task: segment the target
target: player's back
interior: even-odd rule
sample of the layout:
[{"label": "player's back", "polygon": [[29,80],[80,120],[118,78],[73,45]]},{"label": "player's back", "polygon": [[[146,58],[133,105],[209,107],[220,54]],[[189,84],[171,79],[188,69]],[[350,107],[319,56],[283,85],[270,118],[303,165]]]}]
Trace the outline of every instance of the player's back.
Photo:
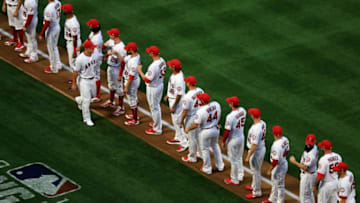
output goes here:
[{"label": "player's back", "polygon": [[217,126],[220,119],[221,113],[221,109],[219,103],[215,101],[213,101],[206,105],[202,106],[200,110],[199,109],[199,114],[202,122],[200,123],[200,127],[203,129],[209,129]]},{"label": "player's back", "polygon": [[288,154],[290,149],[289,146],[289,140],[284,136],[282,136],[282,138],[278,140],[274,141],[274,142],[271,148],[271,153],[270,158],[271,156],[271,162],[276,156],[275,160],[278,160],[278,165],[281,165],[286,163],[287,162],[286,158]]},{"label": "player's back", "polygon": [[147,84],[148,86],[153,87],[157,87],[161,85],[163,85],[164,75],[165,77],[166,65],[165,61],[161,56],[160,59],[156,60],[152,62],[148,69],[148,73],[150,70],[152,75],[153,74],[152,80],[148,83]]},{"label": "player's back", "polygon": [[137,75],[139,75],[137,70],[137,66],[141,64],[140,54],[135,55],[137,56],[132,57],[132,55],[128,55],[124,58],[125,64],[124,75],[124,77],[127,81],[131,75],[135,77],[132,79],[136,80],[139,76]]},{"label": "player's back", "polygon": [[58,26],[59,26],[61,10],[61,3],[57,0],[54,1],[49,3],[46,7],[44,11],[44,18],[45,20],[50,22],[49,29],[52,29]]},{"label": "player's back", "polygon": [[25,18],[27,18],[28,15],[34,15],[32,16],[37,17],[38,13],[38,4],[36,0],[25,0],[24,3],[25,14]]},{"label": "player's back", "polygon": [[244,108],[243,107],[239,107],[237,110],[233,111],[228,115],[227,116],[225,125],[225,129],[230,130],[230,133],[229,138],[243,136],[244,132],[245,121],[246,117],[246,112]]},{"label": "player's back", "polygon": [[260,122],[252,125],[249,130],[247,140],[247,147],[250,148],[252,144],[256,144],[257,146],[255,150],[255,151],[259,151],[265,148],[265,144],[266,128],[266,124],[262,119]]},{"label": "player's back", "polygon": [[204,92],[201,88],[197,87],[195,89],[191,90],[190,90],[185,94],[183,102],[183,108],[187,109],[187,116],[191,116],[195,115],[198,110],[199,110],[200,106],[200,102],[197,98],[197,95],[200,94],[204,93]]},{"label": "player's back", "polygon": [[98,33],[90,32],[89,37],[90,41],[95,45],[98,47],[96,49],[100,52],[102,51],[102,47],[104,43],[102,33],[101,31],[96,32]]},{"label": "player's back", "polygon": [[324,176],[322,180],[322,181],[327,182],[338,180],[338,173],[332,169],[334,167],[342,161],[342,159],[340,155],[334,152],[332,152],[324,155],[320,158],[319,163],[318,173],[325,175]]}]

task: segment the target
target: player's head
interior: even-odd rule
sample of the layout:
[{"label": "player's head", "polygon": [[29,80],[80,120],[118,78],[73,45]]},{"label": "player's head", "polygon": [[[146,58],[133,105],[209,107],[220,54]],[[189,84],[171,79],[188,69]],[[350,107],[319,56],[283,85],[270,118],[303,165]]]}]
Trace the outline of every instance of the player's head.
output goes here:
[{"label": "player's head", "polygon": [[160,51],[158,47],[156,46],[151,46],[148,48],[146,48],[146,52],[150,55],[149,56],[153,58],[158,56],[160,53]]},{"label": "player's head", "polygon": [[339,164],[333,167],[333,170],[337,172],[338,172],[338,173],[340,176],[344,174],[345,174],[348,169],[348,167],[346,163],[344,162],[340,162]]},{"label": "player's head", "polygon": [[332,148],[332,144],[331,141],[327,140],[324,140],[319,143],[318,142],[318,146],[326,153],[327,152],[331,152]]},{"label": "player's head", "polygon": [[134,42],[130,42],[123,48],[128,52],[133,53],[137,52],[138,48],[137,44]]},{"label": "player's head", "polygon": [[280,139],[282,136],[282,127],[278,125],[277,125],[273,127],[272,130],[274,137],[275,140]]},{"label": "player's head", "polygon": [[261,116],[261,111],[257,108],[250,108],[248,111],[248,113],[252,116],[250,117],[254,120],[259,120]]},{"label": "player's head", "polygon": [[117,28],[113,28],[107,31],[108,36],[109,34],[110,39],[114,40],[119,38],[120,34],[120,32]]},{"label": "player's head", "polygon": [[308,134],[305,140],[305,151],[309,152],[310,151],[311,151],[314,146],[316,142],[316,136],[313,134]]},{"label": "player's head", "polygon": [[91,19],[85,24],[88,26],[92,32],[96,33],[100,31],[101,29],[101,27],[99,21],[96,19]]},{"label": "player's head", "polygon": [[64,15],[68,15],[73,14],[73,10],[74,10],[73,6],[70,4],[65,4],[61,6],[61,9],[64,13]]},{"label": "player's head", "polygon": [[198,99],[201,103],[201,105],[205,105],[209,103],[210,103],[210,97],[208,93],[201,93],[203,94],[198,94],[197,97]]},{"label": "player's head", "polygon": [[171,71],[176,73],[180,72],[182,68],[182,64],[181,64],[180,60],[176,59],[173,59],[169,61],[168,60],[167,64],[170,68]]},{"label": "player's head", "polygon": [[197,79],[193,76],[187,76],[189,77],[185,77],[184,80],[186,84],[189,89],[196,86],[197,82]]},{"label": "player's head", "polygon": [[238,108],[239,106],[239,102],[240,102],[238,97],[234,96],[226,98],[226,100],[229,104],[230,107],[234,109],[234,108]]},{"label": "player's head", "polygon": [[97,46],[93,44],[90,40],[86,40],[84,43],[84,47],[85,51],[84,51],[86,55],[92,55],[92,54],[94,50]]}]

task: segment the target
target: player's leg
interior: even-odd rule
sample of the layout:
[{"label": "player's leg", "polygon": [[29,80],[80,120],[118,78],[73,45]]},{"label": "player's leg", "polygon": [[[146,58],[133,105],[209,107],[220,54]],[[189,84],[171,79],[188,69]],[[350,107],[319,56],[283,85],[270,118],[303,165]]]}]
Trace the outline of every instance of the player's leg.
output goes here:
[{"label": "player's leg", "polygon": [[224,169],[224,162],[223,162],[221,150],[219,144],[218,145],[219,133],[220,133],[218,129],[217,128],[214,128],[210,129],[212,135],[211,136],[211,147],[213,150],[214,157],[216,166],[219,171],[223,171]]},{"label": "player's leg", "polygon": [[238,171],[238,180],[241,181],[243,180],[244,174],[243,158],[244,146],[244,136],[242,136],[240,140],[241,142],[239,152],[239,162],[238,166],[239,164]]},{"label": "player's leg", "polygon": [[338,180],[334,181],[330,184],[329,185],[329,201],[327,202],[332,203],[337,203],[337,197],[338,199],[337,193],[337,189],[338,181],[336,181]]},{"label": "player's leg", "polygon": [[271,190],[270,195],[268,199],[270,202],[275,203],[277,202],[278,192],[278,185],[279,179],[278,181],[279,175],[277,169],[278,168],[274,168],[272,171],[271,176]]},{"label": "player's leg", "polygon": [[201,144],[200,148],[201,148],[203,163],[203,165],[201,170],[205,173],[210,174],[212,173],[212,168],[210,156],[210,151],[209,151],[211,143],[211,135],[209,132],[209,130],[201,130],[200,134]]},{"label": "player's leg", "polygon": [[66,46],[68,57],[68,62],[71,69],[72,67],[73,71],[75,67],[75,64],[72,63],[73,59],[72,61],[73,57],[72,58],[73,54],[73,49],[74,51],[73,42],[71,41],[66,41]]},{"label": "player's leg", "polygon": [[93,100],[92,102],[97,102],[101,101],[100,93],[101,85],[101,76],[100,78],[101,72],[101,63],[100,61],[98,65],[97,63],[96,72],[96,95]]},{"label": "player's leg", "polygon": [[239,182],[239,178],[238,180],[239,174],[238,176],[239,166],[240,152],[241,144],[241,140],[238,138],[232,138],[229,142],[227,146],[228,146],[227,148],[231,164],[231,167],[230,176],[233,183],[238,184]]},{"label": "player's leg", "polygon": [[17,45],[15,49],[15,51],[22,51],[25,46],[24,45],[24,33],[23,29],[24,25],[23,6],[21,5],[18,12],[18,16],[14,18],[15,22],[15,25],[16,33],[18,36],[18,41]]},{"label": "player's leg", "polygon": [[56,65],[56,70],[58,71],[62,69],[62,64],[61,64],[59,51],[57,45],[58,45],[58,41],[60,32],[60,27],[57,31],[56,29],[53,35],[53,47],[54,57],[54,61]]},{"label": "player's leg", "polygon": [[116,69],[109,66],[108,66],[107,70],[107,74],[108,86],[110,92],[109,95],[109,100],[105,101],[101,106],[104,108],[105,108],[116,105],[115,104],[115,94],[118,87],[118,85],[114,79],[113,75],[115,70]]},{"label": "player's leg", "polygon": [[45,36],[47,47],[49,58],[50,65],[50,69],[51,71],[55,71],[56,69],[56,67],[54,63],[54,58],[53,47],[52,32],[51,32],[48,30]]},{"label": "player's leg", "polygon": [[285,176],[288,170],[288,166],[286,161],[281,167],[281,171],[278,176],[277,183],[278,195],[277,199],[277,203],[282,203],[284,202],[285,192]]},{"label": "player's leg", "polygon": [[8,41],[5,42],[5,45],[10,46],[16,44],[17,40],[17,34],[16,32],[14,19],[13,14],[15,12],[15,8],[16,7],[12,6],[7,5],[7,10],[8,22],[12,32],[13,38]]},{"label": "player's leg", "polygon": [[318,192],[317,202],[322,203],[322,202],[327,203],[328,203],[329,198],[330,196],[328,188],[328,184],[326,183],[320,183],[319,187]]},{"label": "player's leg", "polygon": [[200,128],[197,128],[193,130],[194,132],[196,143],[197,150],[196,154],[197,152],[197,157],[202,158],[202,154],[200,146],[200,141],[201,143],[199,135],[200,133]]},{"label": "player's leg", "polygon": [[124,81],[118,81],[117,78],[119,74],[119,69],[118,69],[114,71],[112,76],[115,81],[116,86],[117,86],[116,91],[118,95],[118,106],[114,112],[113,113],[114,116],[118,116],[124,114],[125,114],[124,99],[123,82]]},{"label": "player's leg", "polygon": [[[196,133],[196,129],[195,129],[191,131],[186,135],[188,135],[189,145],[189,152],[187,156],[189,160],[191,160],[195,162],[197,159],[196,154],[197,146]],[[193,116],[189,117],[186,117],[184,121],[184,126],[187,128],[191,126],[193,122],[195,117]]]},{"label": "player's leg", "polygon": [[161,113],[160,102],[162,97],[163,89],[163,85],[158,86],[160,87],[153,88],[154,93],[153,94],[153,98],[152,98],[154,102],[153,104],[154,110],[154,116],[153,118],[154,124],[153,128],[156,132],[161,133],[162,133],[162,120]]},{"label": "player's leg", "polygon": [[[128,120],[129,121],[125,121],[125,125],[135,125],[139,124],[138,113],[138,103],[137,92],[140,85],[140,79],[136,79],[134,80],[133,80],[129,88],[128,89],[127,96],[126,94],[129,104],[130,108],[132,113],[125,116]],[[127,82],[126,80],[125,85]]]},{"label": "player's leg", "polygon": [[36,37],[36,28],[38,21],[38,20],[37,16],[34,16],[32,21],[28,28],[28,35],[29,35],[27,39],[28,39],[28,43],[30,44],[30,48],[28,48],[29,52],[29,56],[33,63],[34,62],[38,61],[38,55],[37,51],[38,47]]}]

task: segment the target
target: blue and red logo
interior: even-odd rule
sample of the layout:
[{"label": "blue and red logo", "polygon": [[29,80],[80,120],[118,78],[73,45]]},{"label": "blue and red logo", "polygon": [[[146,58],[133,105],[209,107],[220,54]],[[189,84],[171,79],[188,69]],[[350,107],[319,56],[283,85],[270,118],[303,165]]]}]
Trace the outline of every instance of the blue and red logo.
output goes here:
[{"label": "blue and red logo", "polygon": [[60,196],[80,189],[81,187],[73,181],[51,168],[43,163],[32,163],[13,169],[9,170],[7,173],[11,176],[16,179],[23,184],[27,186],[35,191],[45,197],[52,198]]}]

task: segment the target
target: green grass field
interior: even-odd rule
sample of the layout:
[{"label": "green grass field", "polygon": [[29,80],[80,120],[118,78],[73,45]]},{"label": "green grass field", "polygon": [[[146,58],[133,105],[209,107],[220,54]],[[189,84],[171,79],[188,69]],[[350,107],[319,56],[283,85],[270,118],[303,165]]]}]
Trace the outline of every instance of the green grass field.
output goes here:
[{"label": "green grass field", "polygon": [[[139,139],[97,115],[93,115],[97,125],[94,129],[80,123],[81,115],[74,102],[6,63],[0,60],[0,84],[2,88],[0,95],[3,99],[0,100],[1,124],[0,149],[1,159],[11,163],[10,167],[0,169],[0,175],[5,175],[8,169],[34,162],[43,162],[81,185],[81,190],[56,198],[56,201],[66,198],[73,202],[113,203],[118,202],[246,202],[237,196],[219,186],[192,170],[145,143]],[[38,195],[28,201],[38,203],[47,199]],[[0,186],[0,195],[5,190]]]}]

